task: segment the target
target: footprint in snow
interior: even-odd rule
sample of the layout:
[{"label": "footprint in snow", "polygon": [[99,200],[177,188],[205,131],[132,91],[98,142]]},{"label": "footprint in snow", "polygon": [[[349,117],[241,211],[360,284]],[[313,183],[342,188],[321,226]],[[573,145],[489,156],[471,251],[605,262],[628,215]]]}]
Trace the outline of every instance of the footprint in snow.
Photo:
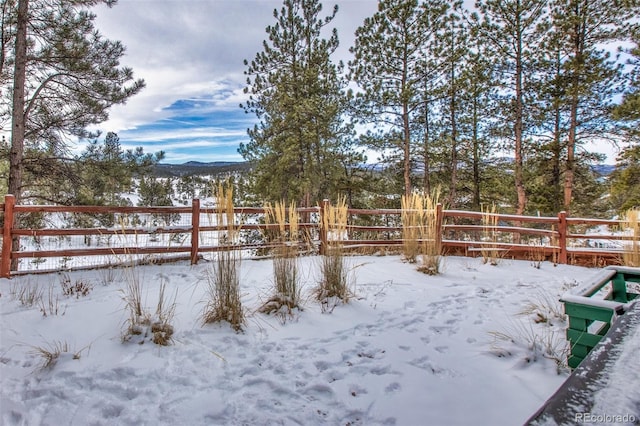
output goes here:
[{"label": "footprint in snow", "polygon": [[388,394],[397,392],[401,390],[401,385],[397,382],[393,382],[385,387],[385,393],[387,393]]}]

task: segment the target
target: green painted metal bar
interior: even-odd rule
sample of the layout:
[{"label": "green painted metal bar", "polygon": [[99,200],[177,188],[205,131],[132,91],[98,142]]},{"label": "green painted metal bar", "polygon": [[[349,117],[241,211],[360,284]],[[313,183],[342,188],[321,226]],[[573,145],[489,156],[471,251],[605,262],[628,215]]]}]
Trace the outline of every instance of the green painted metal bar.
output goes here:
[{"label": "green painted metal bar", "polygon": [[[597,345],[609,329],[616,315],[622,315],[628,302],[640,296],[637,292],[628,290],[627,283],[640,283],[640,268],[618,267],[614,266],[602,269],[592,278],[577,288],[567,293],[561,298],[568,320],[569,325],[566,331],[566,336],[570,346],[568,357],[569,368],[575,368],[586,358],[593,347]],[[611,290],[606,296],[602,296],[602,289],[611,284]],[[593,330],[595,322],[601,323],[597,330]]]},{"label": "green painted metal bar", "polygon": [[611,280],[612,284],[612,288],[613,294],[612,299],[619,302],[626,303],[628,300],[627,293],[627,289],[625,275],[619,273]]},{"label": "green painted metal bar", "polygon": [[584,305],[580,305],[567,302],[565,304],[565,313],[571,318],[586,319],[592,321],[601,321],[610,322],[611,318],[614,313],[613,309]]}]

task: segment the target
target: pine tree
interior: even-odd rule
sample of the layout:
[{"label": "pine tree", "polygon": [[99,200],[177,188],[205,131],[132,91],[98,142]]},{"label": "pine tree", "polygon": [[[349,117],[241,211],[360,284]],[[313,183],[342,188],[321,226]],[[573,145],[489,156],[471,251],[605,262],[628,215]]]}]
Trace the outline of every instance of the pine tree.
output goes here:
[{"label": "pine tree", "polygon": [[301,206],[312,206],[321,199],[335,194],[338,176],[342,176],[340,163],[348,160],[351,151],[344,146],[350,139],[352,128],[341,121],[346,110],[345,93],[346,82],[340,77],[342,65],[332,63],[331,56],[339,44],[337,30],[333,30],[328,39],[322,38],[322,32],[336,16],[337,6],[328,17],[321,18],[322,6],[318,0],[284,0],[282,9],[274,10],[275,24],[267,27],[268,41],[263,41],[263,49],[251,63],[245,60],[247,80],[245,92],[250,94],[250,99],[243,107],[247,113],[255,113],[261,122],[249,131],[250,142],[241,145],[238,152],[253,165],[252,177],[253,189],[267,201],[295,201]]},{"label": "pine tree", "polygon": [[435,64],[439,64],[441,73],[437,76],[438,88],[435,94],[437,99],[436,110],[439,114],[436,119],[439,123],[436,136],[440,143],[442,165],[439,168],[439,176],[447,178],[442,183],[447,194],[446,203],[451,208],[455,208],[459,201],[460,173],[468,159],[470,137],[469,133],[468,120],[470,111],[468,85],[466,78],[467,69],[471,66],[469,59],[471,52],[469,48],[470,40],[470,29],[461,2],[455,2],[451,11],[447,15],[442,28],[435,40],[432,52]]},{"label": "pine tree", "polygon": [[559,50],[562,56],[562,75],[564,79],[564,99],[568,107],[566,156],[564,164],[564,188],[563,204],[566,211],[571,208],[575,178],[576,160],[576,150],[582,141],[617,134],[615,123],[611,122],[609,113],[613,105],[613,98],[620,91],[622,67],[603,46],[627,39],[633,27],[638,25],[633,20],[632,9],[621,2],[613,2],[605,0],[557,0],[552,2],[553,37],[557,37]]},{"label": "pine tree", "polygon": [[[144,85],[142,80],[134,80],[131,69],[119,66],[119,60],[125,52],[121,43],[104,39],[94,26],[95,15],[85,9],[99,3],[114,4],[113,0],[17,0],[3,2],[2,43],[2,59],[0,63],[4,86],[7,87],[5,65],[10,62],[9,57],[15,64],[13,72],[12,102],[0,104],[1,116],[11,116],[12,123],[9,183],[9,191],[20,200],[26,188],[23,176],[32,162],[24,154],[33,153],[38,161],[45,155],[54,159],[66,154],[68,136],[91,137],[86,127],[107,120],[109,106],[126,102],[128,98],[141,90]],[[13,43],[15,47],[13,53],[6,50],[7,43]]]},{"label": "pine tree", "polygon": [[[428,145],[430,136],[427,125],[429,97],[427,80],[432,76],[426,75],[434,70],[428,60],[430,46],[444,22],[448,7],[447,2],[436,0],[419,5],[417,0],[381,0],[378,6],[378,12],[366,20],[356,31],[355,45],[351,48],[354,58],[349,64],[351,79],[358,84],[360,90],[356,95],[356,113],[361,123],[377,126],[363,141],[381,152],[389,152],[391,156],[387,161],[401,164],[403,192],[408,195],[412,189],[412,172],[415,166],[414,154],[419,140]],[[428,180],[429,150],[424,149],[425,175]]]},{"label": "pine tree", "polygon": [[611,200],[612,208],[619,214],[623,214],[628,209],[640,207],[640,145],[636,145],[627,148],[620,154],[617,160],[615,169],[609,177],[610,182]]},{"label": "pine tree", "polygon": [[505,96],[502,108],[502,123],[508,131],[503,135],[510,142],[514,155],[514,180],[517,198],[516,214],[523,214],[526,208],[527,200],[524,177],[525,145],[530,123],[526,116],[527,109],[526,100],[529,94],[526,85],[527,78],[533,73],[532,65],[534,52],[539,46],[541,35],[537,28],[545,16],[546,0],[483,0],[478,3],[479,8],[485,18],[483,36],[493,44],[496,54],[495,59],[499,72]]},{"label": "pine tree", "polygon": [[492,44],[483,38],[478,18],[475,14],[464,19],[469,23],[470,30],[467,58],[460,77],[461,81],[460,86],[464,88],[460,96],[462,101],[461,110],[464,113],[461,118],[462,132],[468,141],[467,146],[468,153],[464,159],[466,163],[461,173],[461,177],[468,192],[465,197],[469,202],[469,207],[476,211],[480,211],[482,204],[501,204],[503,199],[490,198],[486,192],[490,184],[486,181],[493,160],[491,156],[496,149],[491,145],[493,128],[496,124],[495,115],[498,88],[496,75],[497,71],[493,63],[494,52]]},{"label": "pine tree", "polygon": [[621,103],[614,108],[613,115],[614,119],[621,120],[629,122],[630,127],[626,129],[630,132],[632,136],[636,136],[640,135],[640,129],[637,125],[640,120],[640,30],[636,29],[634,36],[633,34],[634,46],[626,52],[631,55],[627,65],[632,68],[626,75],[628,82],[628,87],[624,95]]}]

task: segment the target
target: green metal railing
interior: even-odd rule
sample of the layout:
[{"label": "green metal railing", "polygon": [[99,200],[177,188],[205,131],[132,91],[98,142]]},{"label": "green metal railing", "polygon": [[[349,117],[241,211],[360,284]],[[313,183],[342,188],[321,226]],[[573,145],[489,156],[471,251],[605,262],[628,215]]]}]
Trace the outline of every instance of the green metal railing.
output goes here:
[{"label": "green metal railing", "polygon": [[635,268],[616,266],[610,266],[603,269],[590,280],[566,293],[562,296],[561,300],[564,304],[565,312],[569,319],[569,325],[566,333],[570,346],[570,353],[568,357],[568,366],[575,369],[603,337],[607,332],[616,316],[621,315],[628,309],[628,304],[640,295],[638,289],[630,288],[629,283],[640,283],[640,268]]}]

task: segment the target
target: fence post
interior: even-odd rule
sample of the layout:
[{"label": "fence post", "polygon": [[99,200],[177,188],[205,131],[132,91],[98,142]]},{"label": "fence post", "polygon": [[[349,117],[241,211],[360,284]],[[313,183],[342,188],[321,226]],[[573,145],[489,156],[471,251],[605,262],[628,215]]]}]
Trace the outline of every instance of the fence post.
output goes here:
[{"label": "fence post", "polygon": [[192,199],[192,216],[191,220],[192,224],[191,247],[191,265],[197,264],[198,258],[199,243],[200,211],[200,199]]},{"label": "fence post", "polygon": [[11,266],[12,236],[11,234],[14,221],[14,216],[13,212],[15,204],[15,196],[10,194],[5,196],[4,211],[3,242],[2,240],[2,253],[0,261],[0,277],[5,278],[10,278]]},{"label": "fence post", "polygon": [[443,206],[440,202],[436,206],[436,234],[435,239],[436,247],[440,247],[440,254],[444,253],[443,252],[442,242],[443,238],[442,231],[443,233],[443,222],[444,218],[443,213]]},{"label": "fence post", "polygon": [[558,240],[559,248],[559,257],[558,262],[561,264],[567,264],[568,259],[567,252],[567,215],[566,211],[561,211],[558,216],[558,224],[559,242]]},{"label": "fence post", "polygon": [[323,199],[320,206],[319,229],[320,244],[319,251],[320,255],[325,255],[328,242],[328,231],[325,225],[328,224],[328,221],[325,222],[325,217],[327,213],[330,203],[328,199]]}]

